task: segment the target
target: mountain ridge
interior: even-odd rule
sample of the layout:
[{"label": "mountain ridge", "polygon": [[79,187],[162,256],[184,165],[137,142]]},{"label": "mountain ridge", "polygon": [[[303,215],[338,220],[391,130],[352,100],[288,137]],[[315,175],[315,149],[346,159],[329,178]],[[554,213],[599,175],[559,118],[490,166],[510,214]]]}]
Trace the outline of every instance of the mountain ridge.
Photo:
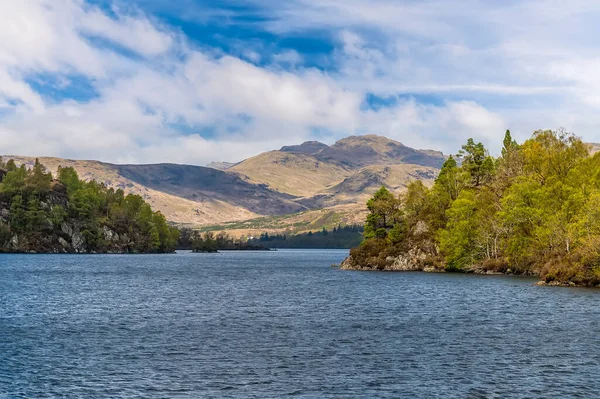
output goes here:
[{"label": "mountain ridge", "polygon": [[[382,136],[368,135],[343,138],[330,146],[316,141],[310,141],[259,154],[234,164],[217,162],[207,166],[184,165],[169,163],[145,164],[115,164],[91,160],[74,160],[51,157],[39,157],[41,163],[55,174],[59,166],[74,167],[83,179],[99,181],[109,187],[120,188],[129,193],[139,194],[173,223],[195,227],[244,224],[266,226],[265,220],[272,220],[277,229],[292,229],[313,228],[319,225],[353,223],[366,212],[365,200],[383,184],[395,191],[401,190],[410,180],[421,179],[427,184],[431,184],[445,158],[442,153],[430,150],[416,150]],[[5,160],[13,157],[18,164],[33,165],[35,157],[5,156]]]}]

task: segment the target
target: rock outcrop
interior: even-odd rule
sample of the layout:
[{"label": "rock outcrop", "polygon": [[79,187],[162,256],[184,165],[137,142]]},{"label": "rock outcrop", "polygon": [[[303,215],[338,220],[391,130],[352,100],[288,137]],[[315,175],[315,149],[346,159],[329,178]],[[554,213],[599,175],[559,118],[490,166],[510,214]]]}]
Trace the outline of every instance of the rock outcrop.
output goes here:
[{"label": "rock outcrop", "polygon": [[443,272],[444,270],[427,263],[429,257],[425,252],[417,248],[413,248],[407,252],[394,257],[390,256],[386,258],[384,263],[372,264],[360,264],[351,256],[347,257],[342,263],[340,269],[345,270],[374,271],[414,271],[437,272]]}]

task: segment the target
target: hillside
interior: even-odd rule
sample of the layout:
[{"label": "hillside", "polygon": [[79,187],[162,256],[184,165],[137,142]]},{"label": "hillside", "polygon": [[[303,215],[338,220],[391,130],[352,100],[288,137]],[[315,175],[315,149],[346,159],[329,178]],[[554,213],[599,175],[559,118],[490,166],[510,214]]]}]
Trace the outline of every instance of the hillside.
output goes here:
[{"label": "hillside", "polygon": [[[286,146],[277,151],[266,152],[233,165],[226,163],[212,163],[210,167],[169,164],[137,165],[118,165],[103,162],[42,157],[39,161],[55,175],[59,166],[73,167],[84,180],[96,180],[110,187],[123,189],[126,193],[139,194],[156,210],[164,214],[170,222],[193,227],[234,230],[241,234],[257,232],[261,229],[276,232],[285,230],[299,232],[342,224],[353,224],[365,217],[365,200],[382,185],[394,191],[402,190],[412,180],[418,179],[430,186],[445,158],[441,153],[429,150],[416,150],[384,137],[370,135],[347,137],[330,146],[314,141],[292,146]],[[14,158],[17,164],[33,165],[35,157],[4,156]]]},{"label": "hillside", "polygon": [[[304,207],[293,202],[278,193],[274,193],[267,189],[249,184],[234,176],[213,169],[194,166],[172,165],[116,165],[95,161],[84,161],[45,157],[41,157],[39,161],[55,175],[59,166],[73,167],[84,180],[95,180],[104,184],[108,187],[120,188],[129,193],[141,195],[154,209],[160,211],[172,222],[194,225],[203,225],[255,218],[262,215],[284,214],[301,211]],[[5,156],[6,160],[12,158],[19,164],[33,165],[36,159],[29,157]]]},{"label": "hillside", "polygon": [[264,184],[276,191],[302,197],[313,195],[325,189],[342,180],[351,172],[335,163],[323,162],[311,155],[300,153],[290,153],[282,151],[271,151],[248,159],[232,167],[227,171],[238,173],[242,179],[255,184]]},{"label": "hillside", "polygon": [[371,165],[360,169],[356,172],[346,177],[343,181],[312,197],[300,199],[298,202],[312,209],[317,208],[325,208],[339,205],[350,204],[355,204],[364,208],[364,204],[373,193],[382,186],[385,186],[394,192],[402,191],[410,181],[417,180],[421,180],[427,186],[431,186],[439,170],[435,168],[415,165],[411,164],[401,164],[399,165]]}]

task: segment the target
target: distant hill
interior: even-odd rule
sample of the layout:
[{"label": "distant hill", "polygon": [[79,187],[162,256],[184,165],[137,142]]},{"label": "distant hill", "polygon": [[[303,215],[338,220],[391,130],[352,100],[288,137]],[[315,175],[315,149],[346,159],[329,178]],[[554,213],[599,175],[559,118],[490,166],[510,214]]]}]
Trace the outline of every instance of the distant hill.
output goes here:
[{"label": "distant hill", "polygon": [[207,165],[208,168],[211,168],[223,171],[228,169],[235,165],[235,163],[227,162],[212,162]]},{"label": "distant hill", "polygon": [[[445,159],[442,153],[430,150],[417,150],[381,136],[368,135],[347,137],[330,146],[314,141],[283,147],[279,150],[263,153],[235,164],[215,162],[208,167],[170,164],[136,165],[117,165],[102,162],[41,157],[40,162],[55,174],[59,165],[74,167],[83,179],[100,181],[109,187],[120,188],[129,193],[140,194],[156,210],[160,211],[171,221],[179,224],[216,230],[221,229],[235,230],[242,234],[264,231],[290,231],[298,232],[331,228],[340,224],[353,224],[363,219],[366,212],[365,202],[382,184],[397,192],[403,189],[410,180],[419,179],[428,185],[432,183]],[[14,159],[19,164],[33,165],[35,159],[31,157],[5,156]]]}]

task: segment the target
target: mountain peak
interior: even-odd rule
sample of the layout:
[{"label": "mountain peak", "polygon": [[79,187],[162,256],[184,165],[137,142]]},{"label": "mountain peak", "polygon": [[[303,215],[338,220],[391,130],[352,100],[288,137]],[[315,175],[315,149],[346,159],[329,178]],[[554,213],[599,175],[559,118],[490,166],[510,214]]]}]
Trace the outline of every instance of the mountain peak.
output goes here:
[{"label": "mountain peak", "polygon": [[297,153],[310,154],[314,155],[315,154],[326,148],[330,148],[326,144],[316,141],[307,141],[299,145],[283,146],[279,151],[286,152]]},{"label": "mountain peak", "polygon": [[383,151],[386,146],[406,147],[401,143],[386,137],[373,134],[368,134],[366,135],[362,135],[350,136],[339,140],[331,147],[346,147],[369,146],[373,147],[375,150],[379,150]]}]

